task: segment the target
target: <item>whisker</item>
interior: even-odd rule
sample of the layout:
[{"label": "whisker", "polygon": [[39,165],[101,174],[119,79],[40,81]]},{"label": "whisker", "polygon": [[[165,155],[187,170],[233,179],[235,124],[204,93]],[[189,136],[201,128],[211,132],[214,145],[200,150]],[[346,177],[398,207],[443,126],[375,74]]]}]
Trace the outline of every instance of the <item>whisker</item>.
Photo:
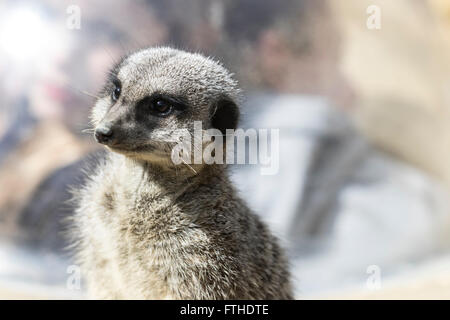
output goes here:
[{"label": "whisker", "polygon": [[97,99],[101,99],[102,98],[98,96],[90,93],[84,90],[82,90],[72,85],[68,84],[67,85],[70,89],[86,95]]},{"label": "whisker", "polygon": [[118,60],[117,62],[117,59],[114,58],[109,49],[105,46],[103,46],[103,48],[105,51],[109,56],[113,64],[117,64]]},{"label": "whisker", "polygon": [[83,90],[79,90],[79,92],[91,97],[98,99],[100,99],[102,98],[96,95],[92,94],[91,94]]},{"label": "whisker", "polygon": [[185,165],[189,168],[196,174],[197,174],[197,171],[191,166],[182,158],[181,159]]}]

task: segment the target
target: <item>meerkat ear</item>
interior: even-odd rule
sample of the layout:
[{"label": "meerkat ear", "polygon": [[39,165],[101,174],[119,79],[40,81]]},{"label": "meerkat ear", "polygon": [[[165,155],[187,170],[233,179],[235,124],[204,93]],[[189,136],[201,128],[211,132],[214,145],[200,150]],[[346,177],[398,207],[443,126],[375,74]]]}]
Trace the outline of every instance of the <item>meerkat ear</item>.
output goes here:
[{"label": "meerkat ear", "polygon": [[239,116],[239,111],[238,107],[235,102],[228,98],[222,98],[217,102],[215,107],[213,110],[214,114],[212,116],[211,124],[213,128],[220,130],[222,134],[226,134],[226,129],[236,129],[238,124]]}]

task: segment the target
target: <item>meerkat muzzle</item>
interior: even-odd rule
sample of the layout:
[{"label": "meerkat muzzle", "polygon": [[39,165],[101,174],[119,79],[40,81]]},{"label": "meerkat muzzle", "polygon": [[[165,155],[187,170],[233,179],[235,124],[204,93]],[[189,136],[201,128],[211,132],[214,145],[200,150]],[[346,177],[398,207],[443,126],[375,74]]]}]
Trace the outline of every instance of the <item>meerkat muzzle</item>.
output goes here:
[{"label": "meerkat muzzle", "polygon": [[102,144],[108,145],[113,142],[113,131],[111,127],[112,126],[100,126],[95,129],[95,137],[96,141]]}]

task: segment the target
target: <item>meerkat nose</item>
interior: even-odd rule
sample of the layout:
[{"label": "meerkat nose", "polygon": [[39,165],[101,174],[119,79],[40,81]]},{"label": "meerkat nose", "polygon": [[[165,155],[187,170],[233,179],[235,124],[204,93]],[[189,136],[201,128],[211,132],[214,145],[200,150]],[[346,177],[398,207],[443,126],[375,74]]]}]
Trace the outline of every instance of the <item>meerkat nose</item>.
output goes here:
[{"label": "meerkat nose", "polygon": [[112,141],[113,131],[111,127],[109,126],[101,126],[95,129],[95,137],[96,141],[102,144],[108,144]]}]

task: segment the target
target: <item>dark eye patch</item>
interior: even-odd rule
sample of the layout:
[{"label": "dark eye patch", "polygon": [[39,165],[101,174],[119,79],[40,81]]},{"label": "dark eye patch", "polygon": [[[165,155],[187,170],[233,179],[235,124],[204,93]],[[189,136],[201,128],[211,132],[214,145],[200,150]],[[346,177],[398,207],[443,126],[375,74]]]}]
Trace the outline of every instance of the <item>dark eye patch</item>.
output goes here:
[{"label": "dark eye patch", "polygon": [[181,112],[188,108],[188,104],[186,99],[182,97],[158,92],[144,98],[137,102],[136,107],[139,111],[143,112],[147,112],[154,115],[161,116],[157,111],[157,107],[160,105],[171,105],[172,111],[176,111]]},{"label": "dark eye patch", "polygon": [[183,110],[187,109],[188,105],[187,101],[184,97],[162,93],[157,92],[153,94],[149,97],[151,101],[163,100],[169,103],[178,110]]},{"label": "dark eye patch", "polygon": [[225,135],[227,129],[236,129],[238,124],[239,116],[239,110],[236,104],[230,99],[225,96],[217,101],[215,108],[211,111],[213,111],[211,123],[212,127],[218,129]]}]

